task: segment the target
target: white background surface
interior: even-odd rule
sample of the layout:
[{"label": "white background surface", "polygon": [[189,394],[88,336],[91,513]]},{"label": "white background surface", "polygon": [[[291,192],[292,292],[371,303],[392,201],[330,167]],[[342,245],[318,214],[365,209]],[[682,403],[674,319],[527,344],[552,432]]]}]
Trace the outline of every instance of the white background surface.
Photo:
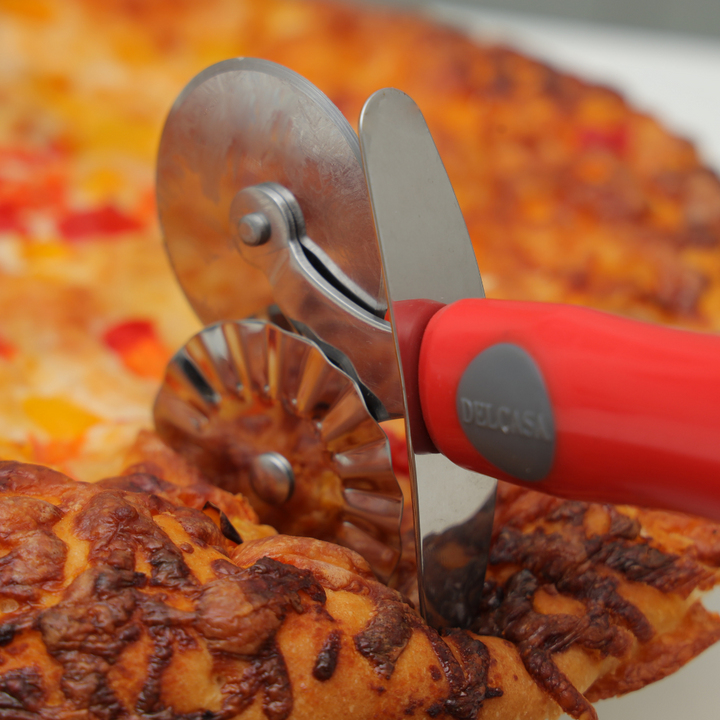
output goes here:
[{"label": "white background surface", "polygon": [[[430,6],[432,14],[452,24],[457,24],[477,37],[502,40],[559,68],[592,80],[611,85],[620,91],[638,108],[662,120],[671,130],[693,140],[707,164],[720,172],[720,42],[685,36],[591,26],[573,22],[542,19],[524,15],[470,9],[445,3]],[[642,690],[620,698],[603,701],[596,706],[600,720],[720,720],[720,642],[675,674]],[[715,591],[705,604],[710,609],[720,611],[720,591]]]}]

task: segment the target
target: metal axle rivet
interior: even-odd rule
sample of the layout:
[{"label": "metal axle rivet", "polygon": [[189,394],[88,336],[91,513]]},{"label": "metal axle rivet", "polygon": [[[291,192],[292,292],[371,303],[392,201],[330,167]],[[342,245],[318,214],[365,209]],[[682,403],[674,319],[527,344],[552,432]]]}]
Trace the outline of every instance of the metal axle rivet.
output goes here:
[{"label": "metal axle rivet", "polygon": [[258,246],[264,244],[269,240],[271,233],[271,226],[267,217],[262,212],[254,212],[246,215],[239,220],[237,227],[239,236],[243,243],[249,246]]},{"label": "metal axle rivet", "polygon": [[250,482],[255,493],[264,501],[272,505],[282,505],[290,499],[293,493],[295,480],[292,467],[284,456],[276,452],[267,452],[257,456],[252,460],[250,468]]}]

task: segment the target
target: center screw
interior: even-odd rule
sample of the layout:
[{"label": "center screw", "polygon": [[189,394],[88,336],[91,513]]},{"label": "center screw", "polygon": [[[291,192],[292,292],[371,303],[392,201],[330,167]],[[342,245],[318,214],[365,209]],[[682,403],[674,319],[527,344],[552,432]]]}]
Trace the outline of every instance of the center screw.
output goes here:
[{"label": "center screw", "polygon": [[271,233],[271,226],[267,217],[262,212],[253,212],[242,217],[238,222],[237,228],[239,237],[244,244],[255,247],[264,244],[269,240]]},{"label": "center screw", "polygon": [[250,480],[253,489],[261,499],[271,505],[281,505],[288,501],[293,494],[295,479],[292,467],[284,456],[276,452],[266,452],[255,457],[251,463],[250,472]]}]

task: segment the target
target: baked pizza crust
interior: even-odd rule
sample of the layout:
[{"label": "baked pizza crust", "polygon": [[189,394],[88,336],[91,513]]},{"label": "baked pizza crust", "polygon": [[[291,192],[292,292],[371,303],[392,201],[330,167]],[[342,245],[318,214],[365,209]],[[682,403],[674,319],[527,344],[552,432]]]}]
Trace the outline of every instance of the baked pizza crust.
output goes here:
[{"label": "baked pizza crust", "polygon": [[[204,482],[176,455],[149,436],[144,438],[149,457],[120,476],[91,484],[79,483],[45,467],[7,462],[0,464],[0,706],[19,718],[81,718],[148,717],[285,719],[351,717],[554,718],[564,711],[579,719],[597,717],[588,701],[632,689],[666,675],[720,636],[720,618],[708,614],[697,601],[697,590],[713,585],[717,574],[689,558],[660,551],[637,520],[610,507],[584,506],[538,496],[529,516],[526,491],[502,490],[500,508],[512,513],[512,502],[525,504],[526,517],[498,526],[480,634],[451,630],[441,635],[425,625],[405,597],[375,580],[366,562],[352,551],[314,539],[276,535],[261,526],[245,501]],[[582,549],[590,545],[605,546],[600,559]]]}]

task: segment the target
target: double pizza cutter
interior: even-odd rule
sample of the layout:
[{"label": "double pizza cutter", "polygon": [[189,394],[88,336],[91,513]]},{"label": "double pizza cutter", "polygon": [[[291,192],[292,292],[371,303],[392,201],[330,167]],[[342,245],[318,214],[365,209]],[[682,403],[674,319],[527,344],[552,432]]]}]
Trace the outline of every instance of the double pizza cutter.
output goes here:
[{"label": "double pizza cutter", "polygon": [[359,550],[382,580],[393,583],[400,554],[399,526],[403,505],[381,421],[405,418],[421,613],[435,627],[474,627],[488,556],[497,478],[576,500],[627,503],[683,511],[720,519],[720,338],[640,323],[578,307],[486,299],[469,236],[454,193],[420,110],[408,96],[394,89],[379,90],[366,101],[359,122],[359,138],[329,99],[298,74],[268,61],[245,58],[214,64],[190,82],[171,109],[161,140],[157,179],[158,205],[168,253],[182,288],[206,327],[172,358],[154,409],[157,432],[223,487],[246,494],[262,518],[283,532],[314,535]]}]

